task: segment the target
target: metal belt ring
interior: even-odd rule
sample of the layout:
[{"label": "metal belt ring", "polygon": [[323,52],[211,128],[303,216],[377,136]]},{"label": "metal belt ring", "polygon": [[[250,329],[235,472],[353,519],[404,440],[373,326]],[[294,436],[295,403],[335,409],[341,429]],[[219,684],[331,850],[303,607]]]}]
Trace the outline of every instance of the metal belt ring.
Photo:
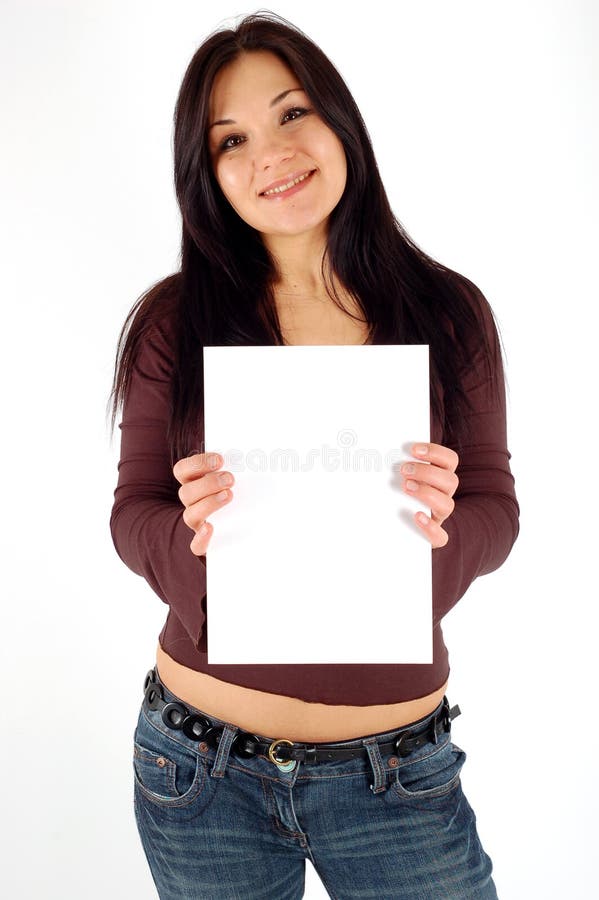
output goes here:
[{"label": "metal belt ring", "polygon": [[224,730],[224,726],[213,725],[204,732],[203,739],[212,749],[216,749],[218,746]]},{"label": "metal belt ring", "polygon": [[[188,715],[188,711],[184,705],[176,701],[167,703],[163,708],[161,715],[164,723],[171,728],[178,730],[182,728],[183,721]],[[172,717],[174,713],[175,718]]]},{"label": "metal belt ring", "polygon": [[159,709],[160,705],[164,698],[162,688],[159,684],[153,683],[149,683],[146,688],[145,693],[146,702],[151,710],[155,710]]},{"label": "metal belt ring", "polygon": [[181,729],[186,736],[192,740],[195,740],[201,738],[210,726],[210,720],[205,716],[196,714],[186,715],[181,724]]},{"label": "metal belt ring", "polygon": [[150,669],[146,675],[144,681],[143,689],[144,695],[147,688],[150,683],[155,681],[155,674],[153,670],[154,669]]},{"label": "metal belt ring", "polygon": [[247,732],[240,731],[233,740],[232,749],[242,758],[250,758],[256,755],[255,751],[256,745],[260,743],[260,739],[257,735]]}]

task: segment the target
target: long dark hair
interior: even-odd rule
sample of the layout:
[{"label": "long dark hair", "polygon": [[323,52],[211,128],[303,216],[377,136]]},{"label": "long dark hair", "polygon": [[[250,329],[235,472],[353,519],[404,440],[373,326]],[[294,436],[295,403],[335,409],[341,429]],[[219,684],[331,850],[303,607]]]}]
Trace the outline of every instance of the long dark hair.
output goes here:
[{"label": "long dark hair", "polygon": [[[490,378],[501,353],[495,324],[490,333],[483,320],[492,314],[484,296],[469,279],[435,261],[416,245],[393,214],[383,186],[366,126],[345,82],[322,50],[296,27],[276,14],[261,12],[244,17],[236,28],[215,31],[198,47],[187,68],[178,95],[174,117],[174,170],[176,194],[182,216],[181,269],[153,286],[134,303],[120,332],[112,391],[111,434],[126,393],[131,369],[145,332],[165,316],[171,316],[174,328],[170,418],[167,433],[172,461],[207,448],[199,446],[203,416],[203,345],[284,344],[272,288],[277,269],[258,232],[241,219],[225,198],[213,174],[208,144],[209,100],[217,72],[244,52],[264,50],[273,52],[290,68],[308,95],[316,112],[342,142],[347,160],[347,179],[344,193],[329,218],[325,261],[369,322],[372,343],[415,343],[430,344],[431,410],[444,424],[448,443],[458,451],[467,436],[467,399],[460,387],[460,378],[481,352]],[[332,300],[341,306],[333,286],[326,285]]]}]

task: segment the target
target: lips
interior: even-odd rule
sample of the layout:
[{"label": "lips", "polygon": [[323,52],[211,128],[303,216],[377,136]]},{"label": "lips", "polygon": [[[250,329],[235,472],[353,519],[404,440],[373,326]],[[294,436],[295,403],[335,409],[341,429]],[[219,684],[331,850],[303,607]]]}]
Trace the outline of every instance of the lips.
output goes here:
[{"label": "lips", "polygon": [[[303,176],[310,176],[317,170],[313,169],[312,169],[295,172],[288,175],[267,185],[260,193],[259,196],[264,196],[268,191],[272,191],[276,188],[281,188],[291,184],[297,179]],[[303,178],[304,181],[309,179]]]}]

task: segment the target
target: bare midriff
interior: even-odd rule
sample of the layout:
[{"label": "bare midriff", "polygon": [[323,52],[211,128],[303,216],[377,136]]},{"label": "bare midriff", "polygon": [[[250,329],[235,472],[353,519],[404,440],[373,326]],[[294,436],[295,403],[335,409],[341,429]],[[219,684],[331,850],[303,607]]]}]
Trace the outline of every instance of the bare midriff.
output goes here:
[{"label": "bare midriff", "polygon": [[[156,661],[159,676],[169,690],[185,703],[221,720],[234,724],[244,730],[261,736],[313,742],[341,741],[399,728],[426,716],[438,706],[446,692],[447,682],[431,693],[416,699],[394,703],[363,706],[335,705],[303,701],[299,698],[256,690],[224,681],[180,664],[167,654],[158,643]],[[340,345],[365,344],[370,333],[367,323],[347,315],[328,301],[291,298],[283,294],[275,296],[284,337],[287,344],[317,345],[321,344]],[[358,315],[358,308],[347,300],[346,308]]]},{"label": "bare midriff", "polygon": [[224,681],[204,673],[193,670],[175,661],[158,645],[156,659],[158,674],[168,689],[185,703],[221,720],[234,724],[246,731],[267,737],[282,738],[302,742],[340,741],[391,730],[418,720],[433,711],[443,699],[448,682],[434,692],[420,698],[396,703],[364,706],[338,705],[308,702],[292,697],[252,689]]}]

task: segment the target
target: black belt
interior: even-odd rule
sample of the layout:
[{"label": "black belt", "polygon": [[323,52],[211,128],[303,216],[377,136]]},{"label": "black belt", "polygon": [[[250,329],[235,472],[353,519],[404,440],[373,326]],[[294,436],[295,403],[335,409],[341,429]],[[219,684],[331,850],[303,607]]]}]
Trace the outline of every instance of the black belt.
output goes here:
[{"label": "black belt", "polygon": [[[273,762],[282,763],[294,760],[310,763],[329,760],[343,760],[367,756],[366,746],[340,747],[334,743],[313,743],[293,742],[284,738],[272,739],[239,730],[230,749],[243,759],[258,755],[268,756]],[[181,701],[165,702],[162,686],[153,667],[148,672],[144,681],[144,705],[153,710],[159,710],[164,724],[174,730],[181,730],[185,736],[194,741],[200,739],[213,749],[217,747],[224,728],[207,715],[191,713]],[[423,724],[421,720],[395,731],[387,741],[378,743],[381,754],[397,754],[402,757],[409,755],[415,749],[428,742],[437,743],[440,735],[450,731],[451,721],[461,713],[459,705],[450,706],[445,696],[431,719]]]}]

